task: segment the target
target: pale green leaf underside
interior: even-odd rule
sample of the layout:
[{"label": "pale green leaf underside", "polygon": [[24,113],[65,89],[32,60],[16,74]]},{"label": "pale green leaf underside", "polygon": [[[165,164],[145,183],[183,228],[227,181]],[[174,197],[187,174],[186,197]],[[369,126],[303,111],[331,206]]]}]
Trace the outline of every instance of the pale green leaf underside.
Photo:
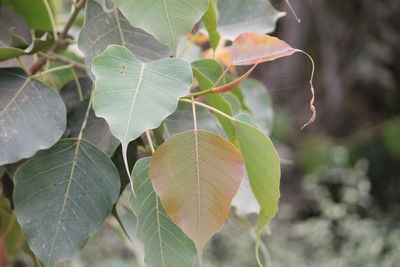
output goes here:
[{"label": "pale green leaf underside", "polygon": [[219,22],[218,30],[220,34],[224,39],[233,40],[241,33],[250,32],[258,33],[262,34],[274,31],[276,22],[279,18],[285,15],[285,13],[277,11],[271,4],[269,0],[218,0]]},{"label": "pale green leaf underside", "polygon": [[66,124],[66,111],[65,106],[60,96],[54,90],[38,80],[32,78],[28,78],[22,70],[17,68],[0,69],[0,165],[11,163],[31,156],[39,150],[48,148],[57,142],[65,130]]},{"label": "pale green leaf underside", "polygon": [[48,150],[41,151],[19,168],[14,177],[15,184],[14,199],[16,215],[30,247],[46,266],[51,266],[70,257],[80,250],[92,234],[99,229],[118,197],[120,187],[120,183],[117,171],[110,159],[102,152],[93,145],[83,140],[73,139],[64,139]]},{"label": "pale green leaf underside", "polygon": [[235,124],[242,154],[243,155],[250,184],[253,192],[260,206],[260,212],[258,226],[259,230],[268,223],[270,219],[272,219],[278,210],[278,201],[280,197],[280,192],[279,188],[280,182],[280,159],[270,139],[266,135],[256,128],[246,123],[236,120]]},{"label": "pale green leaf underside", "polygon": [[178,267],[188,267],[192,266],[196,254],[196,250],[193,242],[183,233],[181,229],[174,224],[165,212],[158,197],[154,191],[151,181],[148,175],[149,172],[150,158],[143,158],[136,162],[132,174],[134,178],[134,186],[136,193],[136,197],[131,196],[130,201],[132,208],[137,217],[137,236],[143,243],[145,251],[145,263],[150,267],[167,267],[171,266]]},{"label": "pale green leaf underside", "polygon": [[148,63],[140,62],[130,51],[123,47],[114,45],[108,47],[106,51],[93,60],[92,68],[96,78],[93,106],[97,116],[105,118],[110,127],[111,131],[121,142],[124,148],[131,141],[140,136],[144,131],[158,127],[164,119],[176,110],[179,98],[188,94],[192,83],[192,72],[188,63],[182,60],[170,58],[166,59],[162,59]]},{"label": "pale green leaf underside", "polygon": [[93,80],[94,76],[91,70],[91,65],[93,58],[101,53],[106,49],[108,45],[114,44],[118,44],[126,47],[142,61],[150,61],[162,58],[167,57],[171,54],[170,50],[167,46],[162,44],[152,36],[141,29],[132,27],[124,16],[118,10],[113,4],[110,9],[104,9],[101,4],[93,0],[89,0],[85,10],[85,22],[80,33],[78,41],[79,48],[85,55],[85,61],[88,72]]},{"label": "pale green leaf underside", "polygon": [[163,43],[168,45],[175,54],[179,38],[189,34],[193,27],[202,17],[208,7],[208,0],[115,0],[116,4],[134,27],[138,27],[143,29],[154,36]]}]

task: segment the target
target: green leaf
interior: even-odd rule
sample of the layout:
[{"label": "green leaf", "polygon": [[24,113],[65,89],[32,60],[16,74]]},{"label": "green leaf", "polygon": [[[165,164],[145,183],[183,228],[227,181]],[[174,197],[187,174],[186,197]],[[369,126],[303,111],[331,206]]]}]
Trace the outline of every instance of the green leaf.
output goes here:
[{"label": "green leaf", "polygon": [[31,41],[30,30],[28,26],[22,17],[16,11],[5,6],[0,6],[0,47],[7,47],[11,46],[21,48],[14,43],[12,38],[18,36],[25,45]]},{"label": "green leaf", "polygon": [[54,5],[52,0],[3,0],[4,4],[8,6],[13,8],[20,13],[28,24],[30,28],[37,30],[50,31],[52,30],[51,18],[51,14],[49,14],[46,8],[45,1],[49,4],[52,9]]},{"label": "green leaf", "polygon": [[60,96],[51,88],[37,80],[27,76],[20,68],[8,68],[6,69],[0,69],[0,165],[16,162],[24,158],[30,157],[39,150],[48,148],[57,142],[64,132],[66,124],[66,111],[65,106]]},{"label": "green leaf", "polygon": [[156,267],[166,267],[170,266],[179,267],[188,267],[192,266],[196,252],[194,244],[182,231],[179,227],[174,224],[165,212],[158,197],[154,191],[152,184],[149,178],[149,172],[150,158],[142,158],[136,163],[132,173],[134,180],[134,185],[136,196],[131,195],[130,202],[133,210],[137,218],[137,236],[143,243],[145,251],[145,262],[147,266]]},{"label": "green leaf", "polygon": [[3,61],[11,58],[20,56],[24,55],[28,55],[36,53],[39,51],[46,51],[50,48],[53,43],[53,39],[51,34],[46,33],[39,38],[35,38],[33,41],[27,48],[23,49],[12,47],[0,47],[0,61]]},{"label": "green leaf", "polygon": [[[167,139],[177,134],[188,130],[192,130],[194,126],[193,116],[192,111],[192,104],[188,103],[181,102],[178,106],[177,110],[164,121],[164,138]],[[215,117],[207,109],[201,108],[196,111],[197,125],[198,129],[206,130],[214,133],[222,135],[224,134],[223,130],[221,126]]]},{"label": "green leaf", "polygon": [[264,84],[254,79],[249,78],[240,85],[240,86],[244,95],[244,102],[246,106],[250,109],[256,123],[259,129],[267,135],[269,135],[271,132],[273,124],[273,112],[271,98]]},{"label": "green leaf", "polygon": [[[110,157],[113,156],[115,151],[120,144],[118,140],[113,136],[107,123],[103,118],[96,117],[92,108],[91,107],[89,114],[85,128],[84,127],[82,138],[96,145],[96,146]],[[89,103],[89,99],[86,99],[77,106],[68,116],[68,123],[72,124],[70,128],[69,137],[78,137],[80,132],[87,109]]]},{"label": "green leaf", "polygon": [[14,177],[15,183],[14,200],[17,217],[30,247],[47,267],[69,258],[81,249],[89,238],[99,229],[118,197],[120,188],[118,173],[110,159],[102,152],[93,145],[81,139],[64,139],[48,150],[41,151],[19,168]]},{"label": "green leaf", "polygon": [[272,6],[269,0],[218,0],[219,22],[218,31],[223,38],[229,40],[233,40],[240,34],[246,32],[253,32],[263,34],[273,32],[275,28],[276,21],[281,17],[285,15],[285,12],[279,12]]},{"label": "green leaf", "polygon": [[170,50],[167,46],[160,43],[152,36],[141,29],[132,27],[123,15],[118,10],[114,4],[111,9],[104,10],[100,4],[93,0],[89,0],[85,10],[85,22],[79,35],[78,44],[81,51],[85,54],[86,66],[90,76],[94,81],[94,76],[91,70],[91,65],[93,58],[103,52],[109,45],[116,44],[124,46],[132,52],[137,57],[143,61],[150,61],[162,58],[167,57],[171,54]]},{"label": "green leaf", "polygon": [[226,101],[230,103],[232,110],[233,114],[237,114],[241,112],[241,104],[239,98],[234,94],[230,92],[229,92],[222,94],[222,95]]},{"label": "green leaf", "polygon": [[272,219],[278,210],[278,201],[280,197],[279,185],[280,183],[280,159],[270,139],[263,132],[248,124],[238,120],[234,122],[236,127],[241,150],[246,166],[248,176],[252,190],[260,206],[260,211],[258,225],[258,232]]},{"label": "green leaf", "polygon": [[[8,260],[13,263],[15,258],[17,257],[22,248],[25,243],[25,238],[24,240],[23,234],[20,227],[17,222],[16,217],[11,208],[7,199],[6,199],[0,195],[0,251],[1,249],[1,236],[6,250],[6,255],[8,256]],[[0,254],[1,257],[1,251]]]},{"label": "green leaf", "polygon": [[134,27],[141,28],[152,35],[161,42],[168,45],[175,54],[178,41],[182,37],[190,33],[193,27],[202,17],[208,7],[208,0],[132,0],[115,0],[116,4]]},{"label": "green leaf", "polygon": [[208,9],[206,13],[204,15],[202,19],[208,32],[210,40],[210,44],[214,51],[217,47],[219,43],[220,39],[220,34],[219,34],[217,29],[218,25],[218,12],[216,2],[217,4],[217,0],[209,0]]},{"label": "green leaf", "polygon": [[[218,77],[222,74],[223,70],[222,66],[216,61],[211,59],[203,59],[196,61],[192,62],[193,73],[203,91],[211,88],[213,84],[217,81]],[[217,109],[231,116],[233,115],[232,106],[221,95],[217,94],[210,94],[205,96],[208,104]],[[235,128],[233,124],[230,120],[223,116],[217,114],[216,116],[218,119],[227,135],[232,142],[236,143],[236,135]]]},{"label": "green leaf", "polygon": [[224,223],[228,216],[232,199],[236,193],[244,175],[244,165],[242,155],[233,145],[221,137],[209,132],[192,130],[177,135],[163,143],[155,152],[151,160],[150,175],[154,188],[160,198],[166,212],[171,218],[194,242],[201,258],[203,245],[214,234],[222,229]]},{"label": "green leaf", "polygon": [[175,111],[178,104],[179,98],[188,94],[192,83],[192,72],[189,64],[182,60],[170,58],[166,59],[162,59],[148,63],[142,62],[133,55],[130,51],[123,47],[115,45],[107,47],[107,50],[93,60],[92,69],[96,77],[95,89],[93,103],[93,108],[97,116],[105,119],[109,125],[112,133],[121,141],[123,151],[125,156],[128,143],[138,137],[147,130],[157,128],[163,120]]}]

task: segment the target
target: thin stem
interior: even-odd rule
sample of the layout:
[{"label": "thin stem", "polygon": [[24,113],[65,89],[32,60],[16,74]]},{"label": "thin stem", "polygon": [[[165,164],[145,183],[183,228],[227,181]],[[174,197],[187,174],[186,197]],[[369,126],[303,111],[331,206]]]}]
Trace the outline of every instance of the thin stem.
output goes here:
[{"label": "thin stem", "polygon": [[291,11],[295,18],[298,22],[299,24],[301,21],[299,17],[298,17],[295,11],[289,1],[290,0],[285,0],[286,3]]},{"label": "thin stem", "polygon": [[79,96],[79,100],[82,102],[84,99],[81,85],[79,79],[75,70],[73,69],[75,68],[71,68],[71,70],[75,83],[77,87],[77,91]]},{"label": "thin stem", "polygon": [[194,93],[189,94],[188,96],[191,97],[196,97],[203,96],[209,94],[216,93],[212,90],[214,90],[222,80],[232,66],[233,65],[229,65],[219,77],[215,83],[209,89],[202,91]]},{"label": "thin stem", "polygon": [[28,69],[26,65],[20,57],[16,57],[16,58],[23,70],[27,73],[28,73]]},{"label": "thin stem", "polygon": [[[72,26],[76,19],[77,15],[78,15],[80,10],[84,7],[87,1],[88,0],[81,0],[73,6],[73,10],[62,32],[58,38],[56,40],[49,52],[55,52],[59,50],[65,42],[69,30]],[[47,57],[43,57],[33,65],[30,70],[31,74],[32,75],[36,74],[46,63],[47,61]]]},{"label": "thin stem", "polygon": [[83,132],[87,124],[89,116],[92,103],[93,95],[92,90],[93,92],[93,88],[92,86],[91,94],[88,105],[85,115],[84,120],[81,127],[78,137],[79,140],[81,140],[83,136]]},{"label": "thin stem", "polygon": [[194,130],[196,133],[198,129],[197,126],[197,122],[196,109],[194,97],[192,97],[192,106],[193,120],[194,126]]},{"label": "thin stem", "polygon": [[53,13],[49,4],[48,0],[42,0],[42,1],[44,4],[47,12],[49,16],[52,28],[54,39],[55,40],[57,40],[57,31],[55,19],[53,15]]},{"label": "thin stem", "polygon": [[53,72],[63,70],[72,68],[74,66],[71,64],[69,65],[65,65],[49,69],[34,75],[31,77],[36,77]]},{"label": "thin stem", "polygon": [[182,99],[182,98],[178,101],[189,103],[194,103],[194,104],[202,107],[207,109],[211,111],[227,118],[232,121],[236,121],[236,119],[223,112],[208,105],[201,102],[196,101],[191,99]]},{"label": "thin stem", "polygon": [[146,137],[149,144],[150,149],[152,153],[153,154],[154,154],[155,150],[151,135],[149,130],[146,130]]},{"label": "thin stem", "polygon": [[46,53],[39,52],[40,55],[47,58],[48,59],[58,61],[62,63],[68,64],[72,64],[74,68],[75,68],[82,71],[86,71],[86,69],[85,65],[81,63],[63,56],[50,51]]}]

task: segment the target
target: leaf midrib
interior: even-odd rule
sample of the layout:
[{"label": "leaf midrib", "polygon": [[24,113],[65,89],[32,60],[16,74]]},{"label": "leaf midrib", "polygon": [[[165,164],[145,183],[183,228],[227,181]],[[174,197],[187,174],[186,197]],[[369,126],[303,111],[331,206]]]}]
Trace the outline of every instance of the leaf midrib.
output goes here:
[{"label": "leaf midrib", "polygon": [[57,222],[54,236],[50,250],[49,257],[49,258],[46,265],[49,266],[51,265],[51,261],[53,256],[53,253],[58,234],[60,227],[61,221],[64,214],[64,212],[69,194],[70,188],[76,165],[80,147],[82,139],[78,139],[76,144],[76,148],[75,150],[70,173],[68,180],[67,188],[64,197],[62,206],[59,217]]},{"label": "leaf midrib", "polygon": [[30,78],[27,78],[20,88],[13,97],[10,101],[4,108],[4,109],[0,111],[0,116],[2,116],[5,112],[15,101],[25,88],[30,80]]}]

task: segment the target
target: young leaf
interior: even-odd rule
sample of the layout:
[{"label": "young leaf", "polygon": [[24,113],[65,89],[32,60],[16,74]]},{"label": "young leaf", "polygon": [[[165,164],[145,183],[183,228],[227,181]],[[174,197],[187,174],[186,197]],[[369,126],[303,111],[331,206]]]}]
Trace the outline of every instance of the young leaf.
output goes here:
[{"label": "young leaf", "polygon": [[[193,73],[199,84],[200,88],[204,91],[211,88],[218,78],[223,72],[223,68],[217,61],[210,59],[204,59],[192,62]],[[232,116],[233,114],[231,106],[221,95],[215,94],[207,94],[206,97],[207,102],[212,106],[225,113]],[[230,120],[220,115],[216,115],[224,130],[229,138],[232,142],[236,142],[236,135],[234,126]]]},{"label": "young leaf", "polygon": [[243,159],[239,151],[230,143],[221,137],[206,131],[195,131],[191,130],[177,135],[162,144],[152,156],[150,168],[150,175],[155,191],[159,196],[166,212],[171,218],[194,242],[200,256],[204,244],[212,235],[221,230],[228,215],[232,199],[237,191],[244,174],[244,166]]},{"label": "young leaf", "polygon": [[269,0],[218,0],[218,8],[220,16],[218,30],[223,38],[229,40],[233,40],[240,34],[244,32],[254,32],[262,34],[273,32],[275,28],[276,21],[286,13],[277,11],[271,4]]},{"label": "young leaf", "polygon": [[142,62],[138,59],[127,49],[121,46],[113,45],[108,47],[106,51],[101,54],[94,59],[92,65],[92,69],[96,77],[93,105],[96,115],[105,119],[109,125],[112,133],[121,141],[123,152],[125,156],[128,143],[138,137],[147,130],[158,127],[164,119],[175,111],[178,104],[179,98],[188,94],[192,83],[192,72],[189,64],[182,60],[170,58],[166,59],[162,59],[148,63]]},{"label": "young leaf", "polygon": [[13,8],[20,13],[27,23],[29,27],[36,30],[49,31],[53,29],[52,27],[51,16],[54,16],[53,9],[50,14],[47,10],[45,1],[48,3],[51,8],[51,10],[54,5],[52,0],[2,0],[5,5]]},{"label": "young leaf", "polygon": [[19,222],[30,247],[46,266],[51,266],[72,256],[81,249],[92,234],[99,229],[119,195],[120,183],[117,171],[109,158],[92,144],[80,139],[63,139],[50,149],[41,151],[19,168],[14,176],[15,186],[14,196],[15,210]]},{"label": "young leaf", "polygon": [[275,37],[267,35],[252,33],[243,33],[236,38],[233,43],[231,51],[232,55],[232,61],[233,65],[251,65],[265,62],[274,60],[283,57],[291,55],[296,52],[298,52],[298,50],[291,47],[285,42]]},{"label": "young leaf", "polygon": [[258,129],[246,123],[236,120],[235,123],[236,128],[241,151],[246,165],[247,172],[251,187],[255,196],[257,199],[261,209],[260,211],[258,225],[258,232],[273,218],[278,209],[278,201],[280,197],[279,185],[280,183],[280,159],[270,139]]},{"label": "young leaf", "polygon": [[115,0],[116,4],[134,27],[142,28],[143,29],[154,36],[163,43],[168,45],[175,55],[178,40],[182,37],[190,33],[193,27],[202,17],[208,7],[208,0],[145,0]]},{"label": "young leaf", "polygon": [[150,61],[162,58],[167,57],[171,54],[170,50],[167,46],[162,44],[152,36],[141,29],[132,27],[124,16],[118,10],[116,6],[112,4],[112,8],[106,10],[102,8],[101,4],[93,0],[89,0],[86,6],[85,13],[85,22],[79,35],[78,42],[79,48],[85,55],[86,67],[91,78],[95,78],[91,70],[91,65],[93,58],[101,53],[106,49],[108,45],[117,44],[124,46],[134,54],[142,61]]},{"label": "young leaf", "polygon": [[27,76],[20,68],[9,68],[0,70],[0,165],[11,163],[31,156],[39,150],[50,147],[57,142],[64,132],[66,125],[66,111],[65,106],[60,96],[51,88],[37,80]]},{"label": "young leaf", "polygon": [[218,23],[218,12],[217,8],[216,3],[217,0],[209,0],[208,9],[206,13],[204,15],[202,19],[205,25],[209,35],[210,42],[210,46],[215,50],[217,47],[219,43],[220,39],[220,34],[219,34],[217,29]]},{"label": "young leaf", "polygon": [[170,266],[179,267],[191,267],[194,261],[196,250],[193,242],[183,233],[181,229],[172,222],[165,212],[158,197],[154,191],[152,184],[149,178],[149,172],[150,158],[143,158],[136,162],[135,166],[132,172],[132,177],[134,177],[134,185],[136,196],[131,195],[130,202],[132,208],[137,218],[137,237],[143,242],[145,253],[145,263],[150,267],[166,267]]}]

